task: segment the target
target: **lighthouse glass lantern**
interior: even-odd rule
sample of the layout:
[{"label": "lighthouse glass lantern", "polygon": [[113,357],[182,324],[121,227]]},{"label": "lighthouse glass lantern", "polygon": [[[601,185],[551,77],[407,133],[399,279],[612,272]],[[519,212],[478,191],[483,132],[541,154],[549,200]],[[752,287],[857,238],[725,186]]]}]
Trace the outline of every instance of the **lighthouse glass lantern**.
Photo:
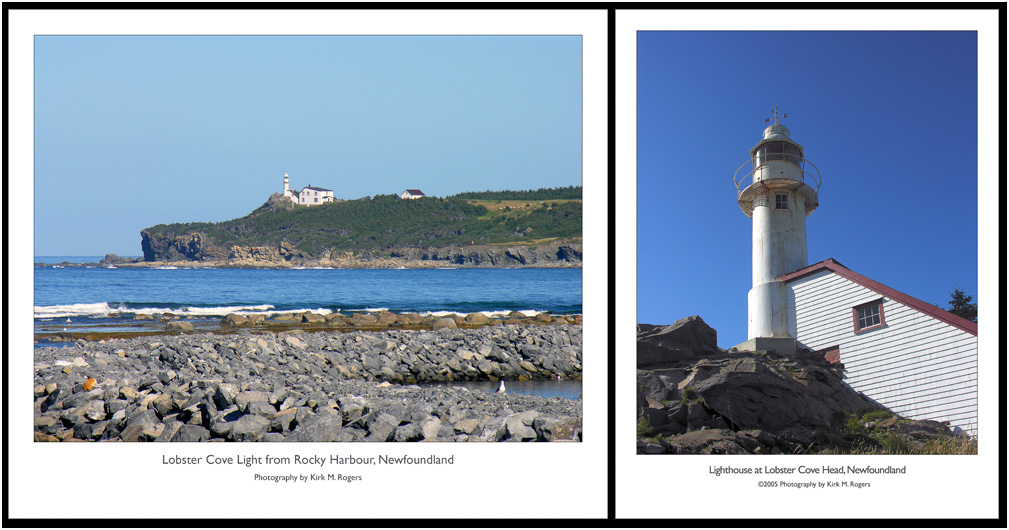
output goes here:
[{"label": "lighthouse glass lantern", "polygon": [[[803,147],[791,139],[789,130],[775,116],[774,123],[764,129],[763,139],[750,150],[750,159],[737,170],[734,180],[737,190],[737,202],[743,213],[752,218],[752,288],[748,295],[748,338],[775,337],[789,337],[791,328],[787,308],[787,293],[785,285],[776,278],[808,266],[805,219],[818,207],[819,172],[804,156]],[[739,177],[746,168],[750,170]]]}]

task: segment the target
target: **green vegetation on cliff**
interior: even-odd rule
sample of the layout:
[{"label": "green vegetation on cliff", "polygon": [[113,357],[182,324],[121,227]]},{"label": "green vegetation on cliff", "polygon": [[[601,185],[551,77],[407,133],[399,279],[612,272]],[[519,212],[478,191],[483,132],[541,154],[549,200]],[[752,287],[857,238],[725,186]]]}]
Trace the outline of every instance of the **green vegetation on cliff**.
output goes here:
[{"label": "green vegetation on cliff", "polygon": [[568,200],[580,200],[582,196],[582,186],[569,186],[558,188],[542,188],[535,190],[513,191],[499,191],[465,192],[450,196],[449,198],[457,198],[470,200],[523,201]]},{"label": "green vegetation on cliff", "polygon": [[[458,197],[403,200],[393,194],[309,207],[292,206],[275,197],[245,217],[217,223],[179,223],[158,225],[142,230],[145,235],[171,239],[196,233],[202,234],[203,244],[224,247],[231,245],[275,247],[285,240],[294,248],[310,254],[326,250],[358,250],[522,242],[581,237],[582,218],[581,202],[577,200],[539,200],[527,198],[514,206],[495,205],[493,200],[474,201]],[[538,192],[521,192],[537,196]]]}]

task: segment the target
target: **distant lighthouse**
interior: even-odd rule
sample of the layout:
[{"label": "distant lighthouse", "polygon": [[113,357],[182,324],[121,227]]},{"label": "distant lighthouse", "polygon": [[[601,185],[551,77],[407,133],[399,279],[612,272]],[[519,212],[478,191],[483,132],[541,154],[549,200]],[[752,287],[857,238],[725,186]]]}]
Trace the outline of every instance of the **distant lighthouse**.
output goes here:
[{"label": "distant lighthouse", "polygon": [[287,173],[285,172],[283,179],[284,187],[284,196],[290,196],[289,182],[289,178]]},{"label": "distant lighthouse", "polygon": [[[748,341],[738,348],[747,350],[778,349],[780,353],[794,352],[795,339],[789,332],[795,325],[789,321],[787,287],[776,278],[808,266],[805,218],[818,207],[819,171],[804,158],[803,147],[791,139],[789,130],[778,121],[788,115],[778,116],[776,106],[773,112],[773,123],[765,128],[762,139],[750,151],[750,160],[738,169],[735,177],[738,203],[743,213],[752,218],[752,287],[748,295]],[[738,174],[748,166],[751,170],[740,178]],[[745,188],[739,189],[749,177],[751,182]]]}]

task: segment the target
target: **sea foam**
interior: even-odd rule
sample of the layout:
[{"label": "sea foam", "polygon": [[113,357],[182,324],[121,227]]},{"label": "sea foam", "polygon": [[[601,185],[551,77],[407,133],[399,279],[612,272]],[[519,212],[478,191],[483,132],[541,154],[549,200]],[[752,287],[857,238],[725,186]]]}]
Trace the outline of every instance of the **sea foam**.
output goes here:
[{"label": "sea foam", "polygon": [[269,304],[263,304],[261,305],[221,306],[209,307],[181,307],[177,308],[161,307],[138,308],[122,309],[123,312],[139,314],[153,314],[170,313],[178,315],[201,316],[222,316],[230,313],[243,314],[250,314],[259,313],[268,314],[273,313],[274,306]]},{"label": "sea foam", "polygon": [[34,318],[47,318],[60,317],[83,316],[98,316],[105,315],[113,311],[108,304],[104,303],[87,303],[63,305],[43,306],[34,306]]},{"label": "sea foam", "polygon": [[[469,312],[463,311],[431,311],[427,312],[419,312],[418,314],[425,316],[441,317],[453,314],[462,315],[469,314]],[[513,310],[500,310],[496,311],[477,311],[474,313],[480,313],[490,318],[499,318],[507,316]],[[543,312],[538,310],[523,310],[519,311],[528,317],[531,317],[537,315]]]}]

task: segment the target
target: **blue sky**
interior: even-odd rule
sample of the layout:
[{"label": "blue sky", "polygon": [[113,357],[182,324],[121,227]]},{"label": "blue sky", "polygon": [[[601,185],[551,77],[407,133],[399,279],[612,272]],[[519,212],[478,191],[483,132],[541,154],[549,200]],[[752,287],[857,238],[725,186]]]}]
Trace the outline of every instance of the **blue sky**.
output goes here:
[{"label": "blue sky", "polygon": [[818,209],[806,218],[809,263],[833,258],[857,272],[924,301],[945,306],[955,283],[977,299],[978,191],[977,158],[977,40],[974,32],[638,32],[637,131],[638,323],[666,324],[696,313],[718,331],[720,347],[726,348],[746,340],[747,293],[751,287],[751,220],[738,208],[732,176],[758,141],[776,103],[790,116],[782,121],[823,176]]},{"label": "blue sky", "polygon": [[140,255],[140,229],[160,223],[227,220],[245,215],[282,190],[282,175],[287,172],[295,189],[310,185],[332,189],[338,198],[351,199],[418,188],[429,195],[443,196],[465,191],[530,189],[582,184],[582,133],[581,38],[576,36],[39,36],[35,37],[35,255]]}]

